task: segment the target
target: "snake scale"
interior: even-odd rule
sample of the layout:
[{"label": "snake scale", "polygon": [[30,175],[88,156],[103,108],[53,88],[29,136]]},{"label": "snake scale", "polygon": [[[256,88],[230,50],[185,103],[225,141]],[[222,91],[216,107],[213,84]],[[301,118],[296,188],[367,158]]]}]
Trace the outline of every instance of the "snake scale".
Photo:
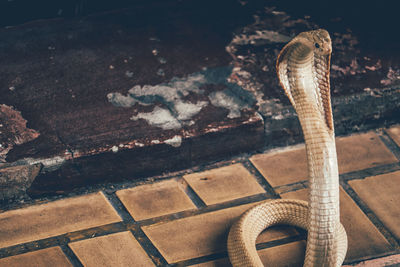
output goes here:
[{"label": "snake scale", "polygon": [[281,85],[296,111],[302,128],[306,146],[307,160],[309,179],[309,201],[277,199],[260,204],[245,212],[239,220],[232,226],[228,238],[228,249],[229,257],[233,266],[263,266],[255,247],[256,238],[265,228],[278,224],[285,224],[300,227],[308,231],[306,253],[304,266],[342,266],[347,250],[347,238],[345,230],[340,222],[339,199],[339,182],[335,138],[330,96],[330,60],[332,49],[331,41],[328,31],[321,29],[301,33],[294,38],[281,50],[276,63],[278,77]]}]

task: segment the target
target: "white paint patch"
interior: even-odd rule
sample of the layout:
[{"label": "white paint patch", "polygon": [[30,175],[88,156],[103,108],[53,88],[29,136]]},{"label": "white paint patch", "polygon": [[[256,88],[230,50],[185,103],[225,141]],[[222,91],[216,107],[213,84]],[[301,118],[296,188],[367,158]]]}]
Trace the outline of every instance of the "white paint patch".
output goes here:
[{"label": "white paint patch", "polygon": [[126,71],[125,74],[128,78],[132,78],[134,74],[132,71]]},{"label": "white paint patch", "polygon": [[174,117],[172,115],[169,110],[161,108],[157,106],[156,106],[152,112],[148,113],[140,113],[136,116],[132,116],[131,119],[135,121],[139,119],[143,119],[147,121],[148,123],[149,124],[154,126],[159,127],[165,130],[178,129],[182,127],[181,123]]},{"label": "white paint patch", "polygon": [[246,104],[245,104],[237,98],[230,95],[225,91],[218,91],[210,94],[209,97],[210,101],[214,106],[221,107],[225,108],[229,110],[229,114],[226,116],[231,119],[240,117],[241,115],[241,109],[247,106]]},{"label": "white paint patch", "polygon": [[125,96],[120,93],[116,92],[118,93],[109,93],[107,96],[108,100],[116,106],[123,107],[132,107],[137,101],[129,96]]},{"label": "white paint patch", "polygon": [[144,144],[139,142],[135,142],[135,146],[142,147],[144,147]]},{"label": "white paint patch", "polygon": [[122,107],[132,107],[136,104],[144,106],[153,104],[157,101],[160,101],[166,104],[172,112],[172,114],[169,110],[157,107],[151,113],[141,113],[131,118],[132,120],[145,119],[149,124],[166,129],[177,129],[183,127],[179,121],[189,120],[195,115],[200,112],[202,108],[209,104],[204,100],[194,104],[181,98],[190,94],[191,92],[200,94],[204,92],[199,87],[206,82],[205,76],[200,73],[196,73],[183,78],[172,78],[170,82],[157,85],[145,85],[143,86],[137,85],[131,88],[126,96],[117,92],[108,94],[107,97],[109,101],[115,106]]},{"label": "white paint patch", "polygon": [[56,170],[62,166],[65,163],[66,159],[62,157],[58,156],[50,158],[42,159],[26,158],[21,160],[21,161],[30,165],[38,164],[39,163],[43,165],[43,167],[42,171],[48,172],[46,171],[52,171]]},{"label": "white paint patch", "polygon": [[160,141],[158,140],[152,140],[151,143],[154,144],[160,144]]},{"label": "white paint patch", "polygon": [[201,101],[195,104],[189,102],[185,102],[179,101],[175,103],[175,110],[177,111],[179,120],[188,120],[192,118],[195,115],[200,112],[201,109],[207,105],[208,105],[208,102],[204,101]]},{"label": "white paint patch", "polygon": [[[217,106],[226,108],[230,111],[228,117],[233,118],[239,117],[241,108],[248,106],[240,99],[234,96],[233,92],[248,97],[246,92],[241,88],[227,80],[232,73],[232,67],[220,67],[218,68],[206,69],[200,72],[197,72],[182,78],[173,77],[169,82],[156,85],[136,85],[131,88],[126,96],[117,92],[108,94],[107,97],[109,102],[118,107],[132,107],[136,105],[144,106],[157,104],[161,102],[167,108],[155,107],[153,111],[149,113],[140,113],[130,118],[133,120],[144,119],[151,125],[165,129],[178,129],[185,125],[193,125],[193,117],[209,104],[209,101],[199,101],[194,103],[184,98],[191,94],[203,94],[204,90],[201,87],[208,84],[221,84],[229,88],[222,92],[214,92],[209,95],[212,104]],[[248,75],[250,74],[242,71],[242,75]]]},{"label": "white paint patch", "polygon": [[138,103],[142,105],[153,104],[157,98],[168,103],[172,105],[178,101],[182,101],[182,96],[187,96],[190,92],[199,93],[203,93],[203,91],[198,87],[207,82],[206,81],[204,75],[197,73],[184,78],[172,78],[170,82],[153,86],[151,85],[145,85],[143,86],[137,85],[131,88],[127,96],[125,96],[118,92],[114,93],[109,93],[107,96],[108,100],[115,106],[127,107],[131,107],[135,104]]},{"label": "white paint patch", "polygon": [[282,114],[280,114],[272,116],[272,119],[277,120],[281,120],[285,118]]},{"label": "white paint patch", "polygon": [[170,139],[165,140],[164,143],[170,145],[174,147],[180,147],[182,142],[182,137],[178,135],[175,136]]}]

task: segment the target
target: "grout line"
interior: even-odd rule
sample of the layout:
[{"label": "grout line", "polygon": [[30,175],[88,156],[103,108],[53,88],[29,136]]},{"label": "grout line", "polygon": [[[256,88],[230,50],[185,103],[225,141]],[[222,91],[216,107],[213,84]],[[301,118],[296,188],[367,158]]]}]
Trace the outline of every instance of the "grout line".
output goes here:
[{"label": "grout line", "polygon": [[15,245],[9,247],[1,248],[0,251],[0,258],[3,258],[22,254],[39,250],[57,246],[61,245],[60,240],[64,239],[60,236],[56,236],[58,237],[54,237],[38,240],[33,241]]},{"label": "grout line", "polygon": [[82,267],[84,266],[79,259],[74,253],[72,249],[67,245],[60,245],[61,249],[64,253],[65,255],[74,267]]},{"label": "grout line", "polygon": [[180,177],[179,181],[183,186],[183,188],[182,188],[186,194],[188,196],[198,209],[201,209],[207,206],[206,204],[200,197],[187,182],[183,177]]},{"label": "grout line", "polygon": [[307,180],[303,180],[303,181],[296,182],[291,184],[283,185],[278,186],[274,188],[275,190],[279,195],[295,191],[303,189],[305,189],[309,186],[307,186],[308,181]]},{"label": "grout line", "polygon": [[136,222],[141,226],[146,226],[154,224],[161,222],[166,222],[198,215],[225,209],[239,206],[251,203],[262,201],[270,198],[270,196],[265,193],[254,195],[225,202],[212,205],[199,209],[190,210],[162,216],[154,218],[152,218]]},{"label": "grout line", "polygon": [[67,233],[61,236],[64,236],[68,238],[68,241],[64,243],[69,243],[91,238],[103,236],[118,233],[124,231],[126,231],[126,225],[122,222],[115,222],[117,223],[112,223],[107,225],[99,226],[87,229],[76,231],[71,233]]},{"label": "grout line", "polygon": [[371,168],[355,171],[342,174],[340,174],[340,180],[347,181],[358,179],[363,179],[368,177],[380,175],[389,173],[394,172],[400,170],[400,165],[397,161],[397,163],[394,163],[376,166]]},{"label": "grout line", "polygon": [[[344,264],[352,266],[354,265],[357,266],[356,264],[361,263],[365,261],[368,261],[381,258],[388,257],[395,255],[399,255],[400,251],[396,250],[395,251],[385,252],[374,255],[367,256],[358,258],[358,259],[346,261],[345,260]],[[388,266],[384,266],[387,267],[392,266],[394,265],[390,265]],[[362,265],[365,266],[365,265],[366,264]],[[399,266],[398,264],[397,267]]]},{"label": "grout line", "polygon": [[399,161],[400,159],[400,148],[397,144],[392,138],[389,134],[386,129],[381,129],[383,130],[378,130],[376,131],[378,135],[381,140],[386,146],[395,156]]},{"label": "grout line", "polygon": [[132,228],[134,229],[130,229],[130,231],[145,251],[147,254],[152,260],[156,266],[168,266],[168,264],[166,260],[155,246],[143,231],[140,227],[137,226]]},{"label": "grout line", "polygon": [[[216,253],[203,256],[186,260],[180,261],[173,264],[172,266],[189,266],[197,264],[206,263],[211,261],[223,259],[228,258],[228,254],[226,250],[222,252]],[[283,245],[294,242],[307,239],[306,238],[306,234],[298,234],[293,236],[282,238],[283,239],[273,240],[268,242],[256,244],[256,250],[260,250],[277,246]]]},{"label": "grout line", "polygon": [[61,246],[66,245],[71,242],[82,240],[90,238],[97,236],[102,236],[123,231],[127,229],[122,222],[118,222],[105,225],[91,228],[68,233],[43,239],[37,240],[15,245],[8,247],[0,248],[0,258],[4,258],[7,257],[21,254],[51,247],[56,246]]},{"label": "grout line", "polygon": [[275,191],[273,187],[268,183],[267,179],[263,177],[263,176],[258,170],[251,162],[248,158],[243,162],[242,163],[249,172],[254,176],[257,181],[264,189],[267,193],[269,195],[274,198],[280,198],[279,194]]},{"label": "grout line", "polygon": [[205,263],[216,260],[223,259],[228,257],[228,253],[225,251],[223,252],[221,252],[207,255],[199,257],[181,261],[175,263],[170,266],[172,266],[176,267],[181,266],[190,266],[198,264]]},{"label": "grout line", "polygon": [[298,235],[291,236],[276,240],[273,240],[268,242],[257,244],[256,245],[257,250],[261,250],[264,249],[278,246],[283,245],[290,243],[299,241],[304,240],[306,240],[307,236],[307,232],[301,229],[301,233],[297,234]]},{"label": "grout line", "polygon": [[147,254],[152,260],[156,266],[164,266],[168,263],[163,256],[153,244],[137,223],[130,214],[120,199],[117,197],[115,192],[109,194],[105,194],[107,198],[111,203],[111,204],[121,217],[126,225],[128,229],[142,247]]},{"label": "grout line", "polygon": [[398,250],[400,247],[400,245],[396,238],[391,232],[383,223],[378,217],[366,204],[357,194],[346,181],[340,181],[340,184],[347,194],[348,194],[361,210],[382,234],[394,249]]},{"label": "grout line", "polygon": [[136,223],[132,216],[131,216],[129,212],[125,206],[122,202],[117,196],[115,192],[103,192],[105,196],[112,206],[114,208],[125,223],[135,224]]},{"label": "grout line", "polygon": [[[393,163],[389,164],[381,165],[366,169],[345,173],[339,175],[340,181],[348,181],[358,179],[362,179],[373,176],[385,174],[393,172],[400,170],[400,163]],[[308,187],[308,180],[303,180],[294,183],[277,186],[273,188],[278,194],[282,194],[299,190],[304,189]]]}]

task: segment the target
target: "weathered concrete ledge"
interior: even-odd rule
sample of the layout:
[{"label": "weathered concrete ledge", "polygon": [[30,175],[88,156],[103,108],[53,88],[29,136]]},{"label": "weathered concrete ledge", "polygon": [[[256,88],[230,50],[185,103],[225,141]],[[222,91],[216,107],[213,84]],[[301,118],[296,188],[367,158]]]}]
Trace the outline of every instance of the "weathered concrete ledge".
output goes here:
[{"label": "weathered concrete ledge", "polygon": [[[0,30],[0,56],[2,60],[0,67],[0,107],[15,117],[0,116],[0,199],[12,198],[27,194],[32,197],[45,194],[61,194],[87,185],[135,179],[189,167],[212,160],[216,160],[242,152],[295,143],[301,140],[300,128],[293,110],[279,88],[275,72],[275,59],[282,46],[299,32],[319,27],[309,18],[294,18],[275,8],[232,1],[228,12],[222,4],[210,9],[205,4],[183,1],[178,3],[170,2],[147,9],[138,7],[79,19],[61,19],[50,21],[41,21]],[[365,49],[363,44],[348,29],[332,30],[334,51],[331,75],[335,124],[338,136],[400,122],[399,100],[400,62],[399,57],[390,53],[378,54]]]}]

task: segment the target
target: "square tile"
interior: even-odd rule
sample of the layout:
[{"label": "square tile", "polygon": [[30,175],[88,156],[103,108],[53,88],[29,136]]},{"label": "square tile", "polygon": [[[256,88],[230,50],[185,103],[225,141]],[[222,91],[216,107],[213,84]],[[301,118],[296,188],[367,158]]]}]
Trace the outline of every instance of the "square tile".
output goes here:
[{"label": "square tile", "polygon": [[397,162],[398,161],[395,157],[374,132],[369,132],[362,134],[354,135],[346,137],[340,137],[336,139],[339,170],[340,174],[369,168],[381,165]]},{"label": "square tile", "polygon": [[35,266],[46,267],[55,267],[53,266],[62,267],[71,267],[73,266],[63,252],[60,247],[50,247],[52,248],[43,249],[36,251],[26,253],[5,258],[0,259],[0,266],[19,267]]},{"label": "square tile", "polygon": [[192,188],[207,205],[211,205],[228,201],[265,192],[265,191],[249,171],[241,164],[235,164],[202,172],[185,175],[184,178]]},{"label": "square tile", "polygon": [[122,232],[118,233],[97,237],[80,241],[69,243],[70,247],[77,256],[84,266],[89,267],[107,266],[114,267],[136,266],[140,267],[155,266],[152,261],[141,246],[130,232]]},{"label": "square tile", "polygon": [[387,132],[390,136],[400,148],[400,125],[396,125],[398,126],[394,126],[386,130]]},{"label": "square tile", "polygon": [[6,247],[37,240],[59,235],[66,233],[85,229],[121,221],[122,220],[102,193],[99,192],[82,196],[63,199],[48,203],[15,210],[11,210],[0,214],[0,247]]},{"label": "square tile", "polygon": [[378,217],[393,234],[400,240],[400,227],[399,223],[400,219],[400,171],[397,171],[381,175],[370,177],[360,180],[355,180],[349,181],[350,186],[354,189],[357,194],[362,200]]},{"label": "square tile", "polygon": [[183,185],[175,180],[165,180],[165,181],[139,186],[133,188],[121,190],[116,192],[117,195],[135,220],[142,220],[179,212],[197,208],[183,190]]},{"label": "square tile", "polygon": [[306,247],[306,241],[299,241],[286,244],[265,249],[257,251],[262,261],[265,266],[288,267],[293,267],[302,266],[304,262]]},{"label": "square tile", "polygon": [[267,180],[272,187],[275,187],[283,185],[290,184],[304,180],[308,179],[308,174],[306,154],[305,147],[304,145],[300,145],[288,149],[280,150],[270,153],[262,154],[258,154],[251,157],[250,160],[252,163]]},{"label": "square tile", "polygon": [[397,255],[391,255],[374,259],[363,261],[357,264],[345,265],[342,267],[373,267],[377,266],[396,267],[400,266],[400,254],[395,254]]}]

